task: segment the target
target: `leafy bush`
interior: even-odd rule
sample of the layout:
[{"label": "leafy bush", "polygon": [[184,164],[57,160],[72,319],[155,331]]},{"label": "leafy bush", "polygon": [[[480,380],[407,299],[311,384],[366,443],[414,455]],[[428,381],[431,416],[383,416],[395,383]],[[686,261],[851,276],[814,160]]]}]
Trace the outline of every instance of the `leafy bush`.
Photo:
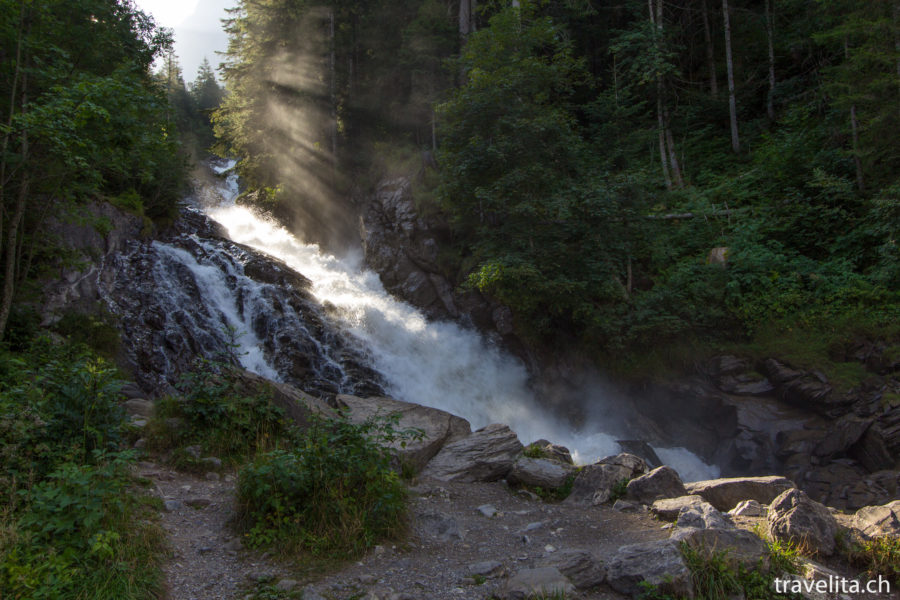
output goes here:
[{"label": "leafy bush", "polygon": [[124,414],[118,402],[118,395],[122,382],[117,379],[117,371],[102,360],[94,357],[81,346],[54,346],[45,339],[34,344],[29,353],[20,355],[5,355],[0,362],[0,370],[9,374],[0,390],[0,482],[9,483],[14,480],[40,479],[65,460],[76,460],[81,463],[91,463],[97,450],[106,451],[116,449],[121,439]]},{"label": "leafy bush", "polygon": [[12,598],[47,599],[89,598],[108,599],[156,598],[161,589],[162,578],[159,567],[164,545],[162,532],[153,522],[144,497],[135,494],[129,468],[134,459],[133,453],[118,451],[125,416],[117,401],[120,384],[115,370],[80,346],[54,344],[38,339],[25,353],[0,355],[0,371],[4,376],[0,385],[0,482],[7,501],[0,511],[0,588]]},{"label": "leafy bush", "polygon": [[318,420],[301,436],[294,451],[277,450],[259,457],[240,472],[237,492],[239,521],[247,533],[251,546],[279,545],[290,550],[306,550],[316,555],[343,556],[356,554],[374,545],[376,541],[399,531],[405,509],[405,490],[391,464],[391,455],[386,445],[404,436],[385,421],[357,424],[342,419],[334,421]]},{"label": "leafy bush", "polygon": [[[241,380],[238,371],[226,364],[202,359],[193,371],[184,376],[178,386],[184,396],[166,398],[159,401],[154,418],[148,426],[149,433],[148,448],[158,450],[183,447],[195,444],[200,444],[205,452],[236,462],[257,453],[271,450],[282,444],[290,445],[296,434],[295,427],[282,409],[271,403],[271,390],[264,388],[253,389]],[[166,423],[172,417],[182,418],[186,423],[185,427],[174,429]]]}]

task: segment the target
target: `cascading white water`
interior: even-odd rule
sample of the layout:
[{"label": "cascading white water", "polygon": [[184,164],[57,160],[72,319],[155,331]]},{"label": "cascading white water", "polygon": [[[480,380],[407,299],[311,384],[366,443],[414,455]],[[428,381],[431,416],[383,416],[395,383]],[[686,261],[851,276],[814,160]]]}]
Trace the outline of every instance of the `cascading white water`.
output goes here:
[{"label": "cascading white water", "polygon": [[[510,426],[525,444],[541,438],[569,447],[578,462],[587,463],[620,451],[613,435],[603,431],[602,422],[585,423],[577,430],[539,405],[527,383],[527,371],[519,361],[486,342],[480,334],[451,322],[430,322],[415,308],[390,296],[384,289],[377,274],[364,268],[360,256],[340,258],[323,253],[318,246],[303,243],[282,227],[233,202],[237,192],[237,183],[233,175],[217,190],[224,202],[205,206],[206,213],[225,227],[231,239],[278,258],[313,282],[312,293],[323,304],[330,306],[388,384],[388,392],[395,398],[441,409],[466,418],[476,428],[492,423],[503,423]],[[707,465],[686,449],[656,449],[661,459],[675,468],[686,481],[718,476],[718,468]],[[229,167],[215,169],[222,173]]]}]

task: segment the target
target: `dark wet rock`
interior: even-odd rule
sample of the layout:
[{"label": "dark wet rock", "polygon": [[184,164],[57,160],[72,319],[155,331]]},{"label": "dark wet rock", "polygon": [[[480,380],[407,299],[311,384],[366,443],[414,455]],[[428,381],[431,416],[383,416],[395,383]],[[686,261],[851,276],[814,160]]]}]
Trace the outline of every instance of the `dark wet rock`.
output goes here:
[{"label": "dark wet rock", "polygon": [[539,487],[549,490],[557,489],[563,486],[575,471],[574,467],[547,459],[539,458],[530,458],[522,456],[516,460],[507,478],[510,483]]}]

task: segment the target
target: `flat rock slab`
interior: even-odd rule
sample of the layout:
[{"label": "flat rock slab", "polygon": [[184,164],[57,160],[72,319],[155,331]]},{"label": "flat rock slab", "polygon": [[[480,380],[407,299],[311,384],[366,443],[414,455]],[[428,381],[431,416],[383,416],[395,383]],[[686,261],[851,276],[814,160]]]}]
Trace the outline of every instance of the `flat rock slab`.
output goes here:
[{"label": "flat rock slab", "polygon": [[546,489],[557,489],[563,486],[571,475],[575,473],[575,468],[557,461],[540,458],[530,458],[522,456],[515,461],[507,478],[510,483],[539,487]]},{"label": "flat rock slab", "polygon": [[399,419],[395,428],[399,430],[416,429],[424,435],[421,439],[398,440],[391,445],[403,462],[419,471],[423,469],[430,459],[436,455],[444,445],[464,438],[470,434],[471,428],[468,421],[445,411],[412,403],[404,402],[387,397],[377,397],[363,398],[347,395],[338,395],[337,400],[349,409],[351,422],[360,423],[377,417],[390,417]]},{"label": "flat rock slab", "polygon": [[524,448],[513,431],[507,425],[491,424],[466,437],[445,445],[427,465],[421,475],[442,481],[475,482],[489,482],[505,478],[512,469],[513,463]]},{"label": "flat rock slab", "polygon": [[853,525],[867,537],[875,537],[887,535],[900,536],[900,500],[880,506],[865,507],[856,512]]},{"label": "flat rock slab", "polygon": [[526,600],[535,596],[546,597],[554,594],[565,595],[576,591],[574,586],[556,567],[541,567],[532,569],[525,569],[518,572],[507,581],[503,597],[509,600]]},{"label": "flat rock slab", "polygon": [[700,495],[686,495],[681,497],[662,499],[655,501],[651,506],[651,512],[660,519],[668,521],[676,521],[683,508],[695,506],[706,502]]},{"label": "flat rock slab", "polygon": [[768,476],[764,477],[750,477],[724,478],[686,483],[685,488],[688,494],[699,495],[720,511],[729,511],[743,500],[755,500],[760,503],[768,505],[777,497],[786,490],[796,487],[793,482],[783,476]]}]

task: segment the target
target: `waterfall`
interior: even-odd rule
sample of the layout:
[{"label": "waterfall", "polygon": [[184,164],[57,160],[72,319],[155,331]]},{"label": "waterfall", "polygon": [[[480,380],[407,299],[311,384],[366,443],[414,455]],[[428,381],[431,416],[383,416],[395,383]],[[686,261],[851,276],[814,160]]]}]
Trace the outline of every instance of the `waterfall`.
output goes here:
[{"label": "waterfall", "polygon": [[[528,372],[519,361],[488,342],[477,332],[452,322],[429,321],[414,307],[393,297],[384,290],[377,274],[363,267],[361,256],[336,257],[322,252],[318,246],[304,243],[278,224],[261,216],[250,208],[233,203],[238,189],[234,176],[229,176],[212,196],[221,199],[217,202],[204,201],[204,212],[227,229],[229,239],[276,257],[312,281],[311,293],[354,340],[371,365],[381,376],[388,394],[400,400],[441,409],[465,418],[476,428],[492,423],[503,423],[510,426],[525,444],[543,438],[569,447],[578,462],[586,463],[620,451],[615,437],[595,418],[577,428],[540,406],[528,384]],[[686,449],[656,449],[660,457],[679,471],[686,481],[718,475],[718,469],[708,466]]]}]

